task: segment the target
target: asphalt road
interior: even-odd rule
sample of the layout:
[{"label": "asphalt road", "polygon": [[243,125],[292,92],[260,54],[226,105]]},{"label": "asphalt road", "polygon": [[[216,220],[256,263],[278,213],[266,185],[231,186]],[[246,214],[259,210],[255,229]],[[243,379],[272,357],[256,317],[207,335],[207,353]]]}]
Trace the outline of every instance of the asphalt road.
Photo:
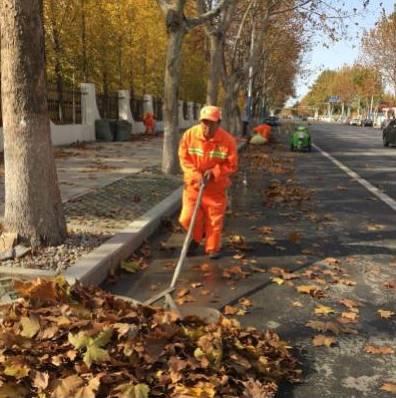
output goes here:
[{"label": "asphalt road", "polygon": [[[396,245],[395,210],[356,181],[357,175],[352,178],[316,149],[311,153],[292,153],[288,151],[286,136],[277,134],[277,141],[284,144],[265,148],[249,148],[241,157],[241,165],[232,190],[232,212],[228,216],[224,235],[225,256],[219,261],[209,261],[202,255],[188,259],[179,282],[178,287],[189,288],[195,304],[223,309],[225,305],[238,305],[239,298],[248,298],[253,304],[246,315],[240,318],[241,324],[262,329],[273,328],[294,347],[304,370],[304,382],[299,385],[281,387],[278,397],[287,398],[387,398],[389,394],[380,390],[384,382],[396,382],[396,356],[365,353],[364,348],[367,344],[396,347],[396,318],[380,319],[378,309],[394,310],[396,302]],[[325,124],[311,125],[314,143],[344,165],[395,200],[394,172],[396,168],[396,148],[382,148],[381,131],[374,129]],[[137,274],[124,273],[103,287],[115,293],[143,300],[156,293],[168,283],[184,236],[169,232],[166,228],[151,242],[152,254],[148,268]],[[336,321],[348,309],[339,302],[343,299],[350,299],[359,303],[359,313],[356,320],[347,325],[356,333],[339,332],[334,347],[313,347],[312,338],[319,333],[306,326],[307,321]],[[288,192],[285,203],[269,202],[265,192],[275,182],[285,189],[296,187],[312,197],[308,200],[295,201],[296,191]],[[300,278],[285,282],[280,286],[270,280],[277,274],[273,267],[299,272]],[[313,284],[323,289],[324,298],[316,298],[298,293],[296,286]],[[314,309],[319,304],[331,307],[336,313],[325,316],[314,315]],[[243,238],[246,247],[241,250],[228,242],[235,235]],[[246,274],[233,274],[229,278],[229,269],[238,265]],[[263,153],[273,160],[258,161]],[[337,271],[339,281],[327,277]],[[259,231],[262,226],[269,227],[267,235]],[[192,287],[192,283],[202,283],[202,287]],[[160,250],[160,245],[169,249]],[[247,177],[247,185],[242,182]]]}]

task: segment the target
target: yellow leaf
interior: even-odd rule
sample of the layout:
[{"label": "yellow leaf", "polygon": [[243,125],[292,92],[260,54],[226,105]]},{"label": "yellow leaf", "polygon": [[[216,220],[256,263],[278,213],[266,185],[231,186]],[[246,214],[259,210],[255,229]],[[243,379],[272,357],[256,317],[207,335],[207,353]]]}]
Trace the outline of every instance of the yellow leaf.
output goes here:
[{"label": "yellow leaf", "polygon": [[327,315],[331,313],[335,313],[334,309],[333,309],[330,307],[322,305],[318,305],[315,309],[314,312],[315,314],[320,315]]},{"label": "yellow leaf", "polygon": [[284,284],[285,281],[283,281],[285,280],[279,277],[273,277],[272,280],[272,282],[278,284],[279,286]]},{"label": "yellow leaf", "polygon": [[125,271],[131,273],[135,273],[141,269],[139,262],[132,260],[130,261],[122,261],[121,264],[120,268]]},{"label": "yellow leaf", "polygon": [[32,338],[39,332],[40,328],[40,324],[37,318],[32,316],[30,317],[22,317],[20,322],[22,329],[20,334],[24,337],[31,338]]},{"label": "yellow leaf", "polygon": [[12,360],[8,360],[5,365],[4,371],[4,375],[16,378],[17,379],[21,379],[28,376],[30,371],[30,370],[25,364],[11,361]]}]

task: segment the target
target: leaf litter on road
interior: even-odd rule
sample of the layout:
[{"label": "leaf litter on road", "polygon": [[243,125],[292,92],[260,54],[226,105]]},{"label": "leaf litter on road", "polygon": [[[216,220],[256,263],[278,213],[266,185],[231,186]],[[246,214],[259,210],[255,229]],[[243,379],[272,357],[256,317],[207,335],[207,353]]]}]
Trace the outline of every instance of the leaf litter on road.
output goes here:
[{"label": "leaf litter on road", "polygon": [[[196,317],[179,318],[177,314],[164,309],[138,305],[121,299],[99,289],[80,285],[69,286],[63,279],[59,278],[51,280],[40,279],[16,284],[16,289],[23,298],[2,307],[2,321],[0,325],[0,396],[27,398],[38,396],[58,398],[117,398],[132,397],[147,398],[153,396],[161,398],[192,397],[273,397],[282,381],[298,382],[301,376],[297,361],[291,354],[288,346],[273,330],[264,333],[252,328],[243,329],[236,320],[221,317],[217,323],[207,324]],[[247,297],[238,302],[241,307],[248,308],[253,305]],[[24,316],[28,320],[24,338],[22,334],[21,321]],[[51,338],[43,338],[43,332],[52,328]],[[187,289],[179,292],[181,298],[187,297],[190,293]]]}]

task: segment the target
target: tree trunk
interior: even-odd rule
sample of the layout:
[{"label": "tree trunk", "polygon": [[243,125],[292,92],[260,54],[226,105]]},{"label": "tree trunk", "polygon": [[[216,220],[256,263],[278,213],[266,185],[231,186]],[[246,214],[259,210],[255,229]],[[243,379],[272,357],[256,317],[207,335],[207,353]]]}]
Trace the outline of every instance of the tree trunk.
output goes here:
[{"label": "tree trunk", "polygon": [[224,99],[223,114],[222,126],[227,130],[233,133],[237,133],[239,131],[232,131],[235,127],[235,109],[237,106],[236,102],[239,89],[238,77],[234,74],[229,77],[225,83],[224,87],[225,93]]},{"label": "tree trunk", "polygon": [[206,101],[208,105],[218,105],[218,94],[220,81],[221,77],[223,49],[223,36],[220,34],[214,33],[216,34],[211,34],[209,39],[210,45],[210,66],[208,82],[207,89],[207,97]]},{"label": "tree trunk", "polygon": [[178,89],[180,77],[181,59],[181,53],[183,40],[185,32],[183,28],[169,31],[168,44],[164,88],[164,140],[163,147],[162,170],[165,174],[176,174],[179,169],[177,150],[179,139],[178,100]]},{"label": "tree trunk", "polygon": [[55,164],[51,142],[47,102],[47,94],[45,68],[43,27],[40,11],[40,0],[2,0],[0,11],[0,20],[2,51],[1,62],[3,119],[4,136],[5,178],[5,231],[17,233],[23,241],[27,241],[34,247],[44,244],[56,245],[61,243],[66,235],[66,227],[61,198],[58,186]]}]

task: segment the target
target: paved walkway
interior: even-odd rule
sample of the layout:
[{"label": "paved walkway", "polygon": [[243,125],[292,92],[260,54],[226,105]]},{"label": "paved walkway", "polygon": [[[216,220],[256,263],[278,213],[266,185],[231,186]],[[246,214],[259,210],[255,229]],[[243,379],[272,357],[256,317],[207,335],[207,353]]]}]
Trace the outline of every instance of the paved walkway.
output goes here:
[{"label": "paved walkway", "polygon": [[[138,137],[135,141],[125,142],[103,143],[90,143],[61,148],[55,148],[57,170],[62,199],[65,202],[98,189],[124,177],[136,174],[149,167],[159,167],[161,162],[162,150],[162,137]],[[2,164],[0,170],[0,210],[2,215],[4,212],[4,164]]]}]

